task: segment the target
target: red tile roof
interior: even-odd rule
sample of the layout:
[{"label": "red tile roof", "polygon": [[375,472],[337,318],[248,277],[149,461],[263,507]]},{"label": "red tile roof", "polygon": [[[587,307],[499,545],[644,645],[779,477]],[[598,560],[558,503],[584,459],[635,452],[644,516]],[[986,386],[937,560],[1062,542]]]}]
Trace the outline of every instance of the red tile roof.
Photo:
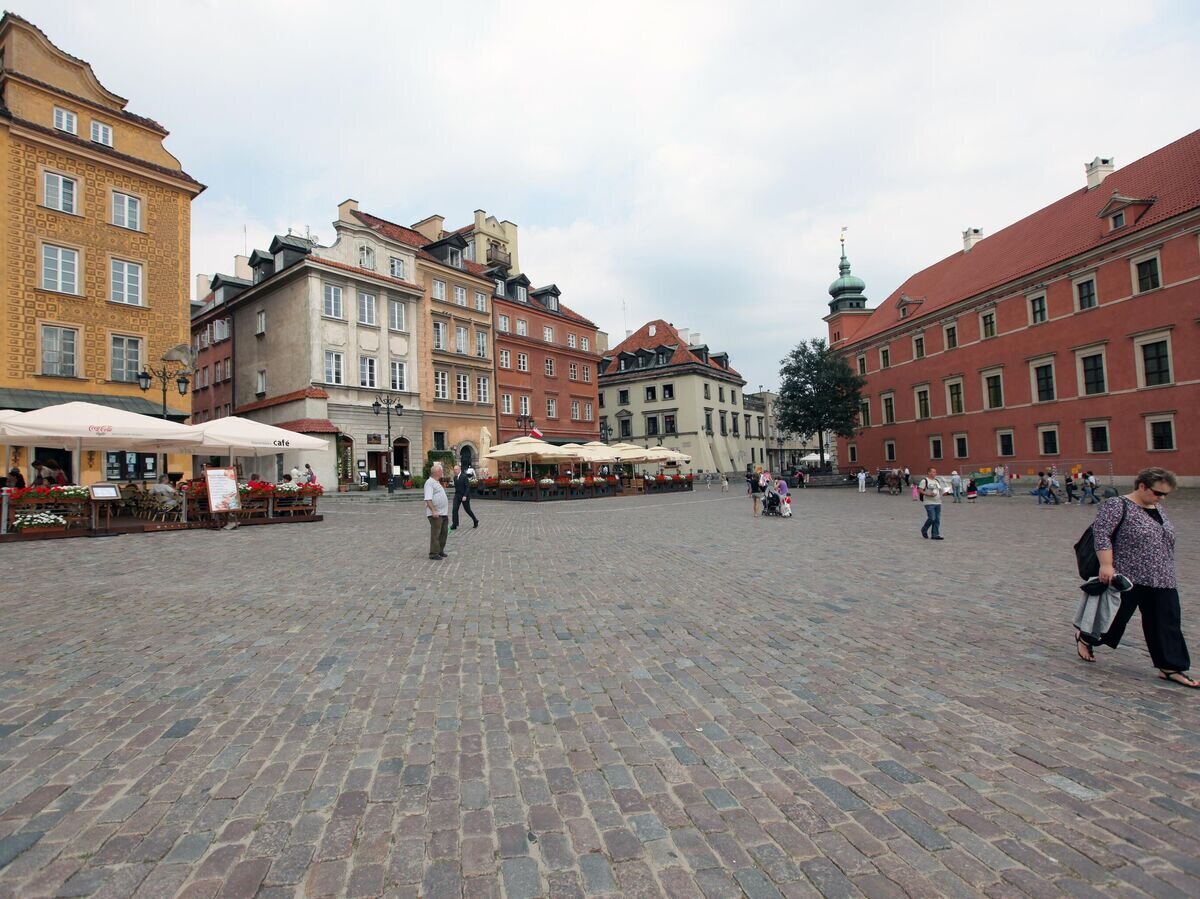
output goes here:
[{"label": "red tile roof", "polygon": [[328,393],[320,388],[311,386],[275,397],[269,397],[239,406],[235,411],[236,414],[270,407],[308,398],[321,399],[328,399]]},{"label": "red tile roof", "polygon": [[[969,252],[958,252],[911,276],[875,310],[847,346],[857,345],[900,323],[897,307],[901,294],[923,301],[914,316],[904,320],[906,325],[948,306],[1070,258],[1112,240],[1120,239],[1200,206],[1200,129],[1108,175],[1096,189],[1082,188],[980,241]],[[1139,217],[1132,215],[1127,226],[1111,232],[1108,221],[1098,216],[1115,194],[1136,198],[1155,197],[1155,202]]]},{"label": "red tile roof", "polygon": [[[615,357],[621,353],[642,350],[653,350],[661,346],[676,346],[668,365],[697,364],[706,364],[698,355],[688,349],[687,342],[682,339],[674,326],[664,320],[658,319],[647,323],[605,354],[606,358]],[[714,369],[740,377],[740,373],[731,367],[727,369],[713,361],[711,353],[706,365]],[[655,329],[655,335],[649,333],[652,325]],[[610,369],[608,373],[616,373]]]},{"label": "red tile roof", "polygon": [[[426,261],[446,267],[451,267],[423,248],[438,241],[432,241],[414,229],[391,222],[361,211],[353,211],[353,215],[368,227],[391,239],[415,248],[418,256]],[[487,268],[474,262],[464,260],[462,271],[478,277],[486,277]]]},{"label": "red tile roof", "polygon": [[360,274],[399,285],[418,292],[422,290],[420,286],[413,283],[392,277],[383,273],[319,256],[310,254],[307,258],[317,263]]},{"label": "red tile roof", "polygon": [[277,427],[301,433],[311,434],[316,433],[338,433],[339,429],[328,419],[310,418],[303,418],[275,424]]}]

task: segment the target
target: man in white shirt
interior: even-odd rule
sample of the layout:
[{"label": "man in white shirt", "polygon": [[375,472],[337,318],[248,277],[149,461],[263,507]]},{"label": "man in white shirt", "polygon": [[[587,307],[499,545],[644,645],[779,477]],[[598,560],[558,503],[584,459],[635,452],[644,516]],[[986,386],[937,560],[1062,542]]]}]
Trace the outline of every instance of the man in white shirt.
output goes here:
[{"label": "man in white shirt", "polygon": [[[929,468],[925,477],[920,481],[918,486],[927,517],[921,529],[922,537],[934,540],[940,540],[944,539],[940,534],[941,506],[942,502],[942,487],[936,476],[936,468]],[[932,528],[932,536],[928,533]]]},{"label": "man in white shirt", "polygon": [[290,473],[292,482],[293,483],[298,485],[302,483],[302,475],[298,466],[294,465]]},{"label": "man in white shirt", "polygon": [[178,505],[178,492],[171,483],[170,478],[166,475],[162,475],[159,480],[149,491],[165,509],[172,510]]},{"label": "man in white shirt", "polygon": [[858,493],[865,493],[866,487],[867,473],[865,469],[860,469],[857,474],[858,488]]},{"label": "man in white shirt", "polygon": [[429,559],[438,560],[447,558],[444,549],[448,534],[448,518],[449,506],[447,493],[440,480],[443,476],[444,468],[441,462],[436,462],[432,465],[430,476],[424,483],[424,497],[430,528],[430,538]]}]

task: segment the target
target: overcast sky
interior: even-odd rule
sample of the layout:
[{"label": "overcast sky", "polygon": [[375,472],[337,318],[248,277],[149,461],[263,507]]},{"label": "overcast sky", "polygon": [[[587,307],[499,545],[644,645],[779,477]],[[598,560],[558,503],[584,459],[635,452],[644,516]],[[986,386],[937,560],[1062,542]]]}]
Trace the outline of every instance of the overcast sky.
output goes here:
[{"label": "overcast sky", "polygon": [[102,83],[172,131],[166,145],[208,189],[193,205],[193,273],[231,270],[232,255],[265,244],[289,227],[331,241],[337,202],[354,196],[364,209],[407,225],[436,212],[453,228],[470,222],[476,207],[519,224],[521,264],[534,284],[558,283],[565,303],[593,319],[618,342],[629,329],[657,317],[698,330],[713,350],[727,350],[752,389],[778,383],[778,362],[798,340],[824,335],[828,284],[837,276],[838,229],[848,226],[848,254],[872,301],[882,300],[912,273],[960,249],[964,227],[994,231],[1084,185],[1083,163],[1101,154],[1125,165],[1199,126],[1200,6],[1192,2],[943,3],[470,2],[88,2],[8,0],[63,49],[90,62]]}]

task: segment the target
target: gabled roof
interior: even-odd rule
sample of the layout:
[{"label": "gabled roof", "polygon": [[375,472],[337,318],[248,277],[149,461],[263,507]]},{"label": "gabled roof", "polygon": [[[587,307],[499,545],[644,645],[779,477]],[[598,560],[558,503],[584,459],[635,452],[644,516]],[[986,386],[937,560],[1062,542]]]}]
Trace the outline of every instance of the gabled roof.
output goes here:
[{"label": "gabled roof", "polygon": [[[616,357],[623,353],[636,353],[640,351],[654,352],[660,347],[675,347],[667,365],[699,364],[740,378],[740,373],[731,367],[726,368],[713,361],[712,356],[705,360],[690,349],[672,324],[660,319],[648,322],[607,353],[606,357]],[[655,333],[651,336],[650,329],[653,325]]]},{"label": "gabled roof", "polygon": [[[369,228],[390,239],[414,248],[421,259],[440,265],[450,267],[431,253],[425,248],[435,243],[414,229],[354,209],[351,214]],[[464,259],[462,272],[479,277],[487,277],[487,267]]]},{"label": "gabled roof", "polygon": [[[958,252],[909,277],[870,316],[846,346],[857,346],[900,323],[897,307],[902,296],[925,300],[904,322],[908,323],[935,313],[955,303],[983,293],[1112,241],[1162,222],[1174,216],[1200,208],[1200,129],[1108,175],[1100,185],[1090,191],[1084,187],[979,241],[968,252]],[[1137,220],[1113,231],[1103,214],[1115,198],[1155,198],[1153,202]]]}]

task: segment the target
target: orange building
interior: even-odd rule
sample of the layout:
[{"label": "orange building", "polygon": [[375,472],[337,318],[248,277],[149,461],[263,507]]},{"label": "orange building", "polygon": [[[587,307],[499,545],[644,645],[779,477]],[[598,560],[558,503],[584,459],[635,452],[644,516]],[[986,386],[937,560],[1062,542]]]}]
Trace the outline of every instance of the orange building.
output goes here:
[{"label": "orange building", "polygon": [[863,282],[853,275],[843,253],[840,277],[830,286],[829,339],[867,381],[861,411],[861,430],[853,439],[840,441],[838,458],[846,469],[906,466],[917,472],[929,466],[969,473],[1001,466],[1022,477],[1052,466],[1127,479],[1145,466],[1165,466],[1192,483],[1200,482],[1200,416],[1188,412],[1200,404],[1200,135],[1199,130],[1121,169],[1099,157],[1086,166],[1086,183],[1058,201],[987,237],[976,227],[963,232],[963,250],[911,276],[876,308],[868,307]]}]

